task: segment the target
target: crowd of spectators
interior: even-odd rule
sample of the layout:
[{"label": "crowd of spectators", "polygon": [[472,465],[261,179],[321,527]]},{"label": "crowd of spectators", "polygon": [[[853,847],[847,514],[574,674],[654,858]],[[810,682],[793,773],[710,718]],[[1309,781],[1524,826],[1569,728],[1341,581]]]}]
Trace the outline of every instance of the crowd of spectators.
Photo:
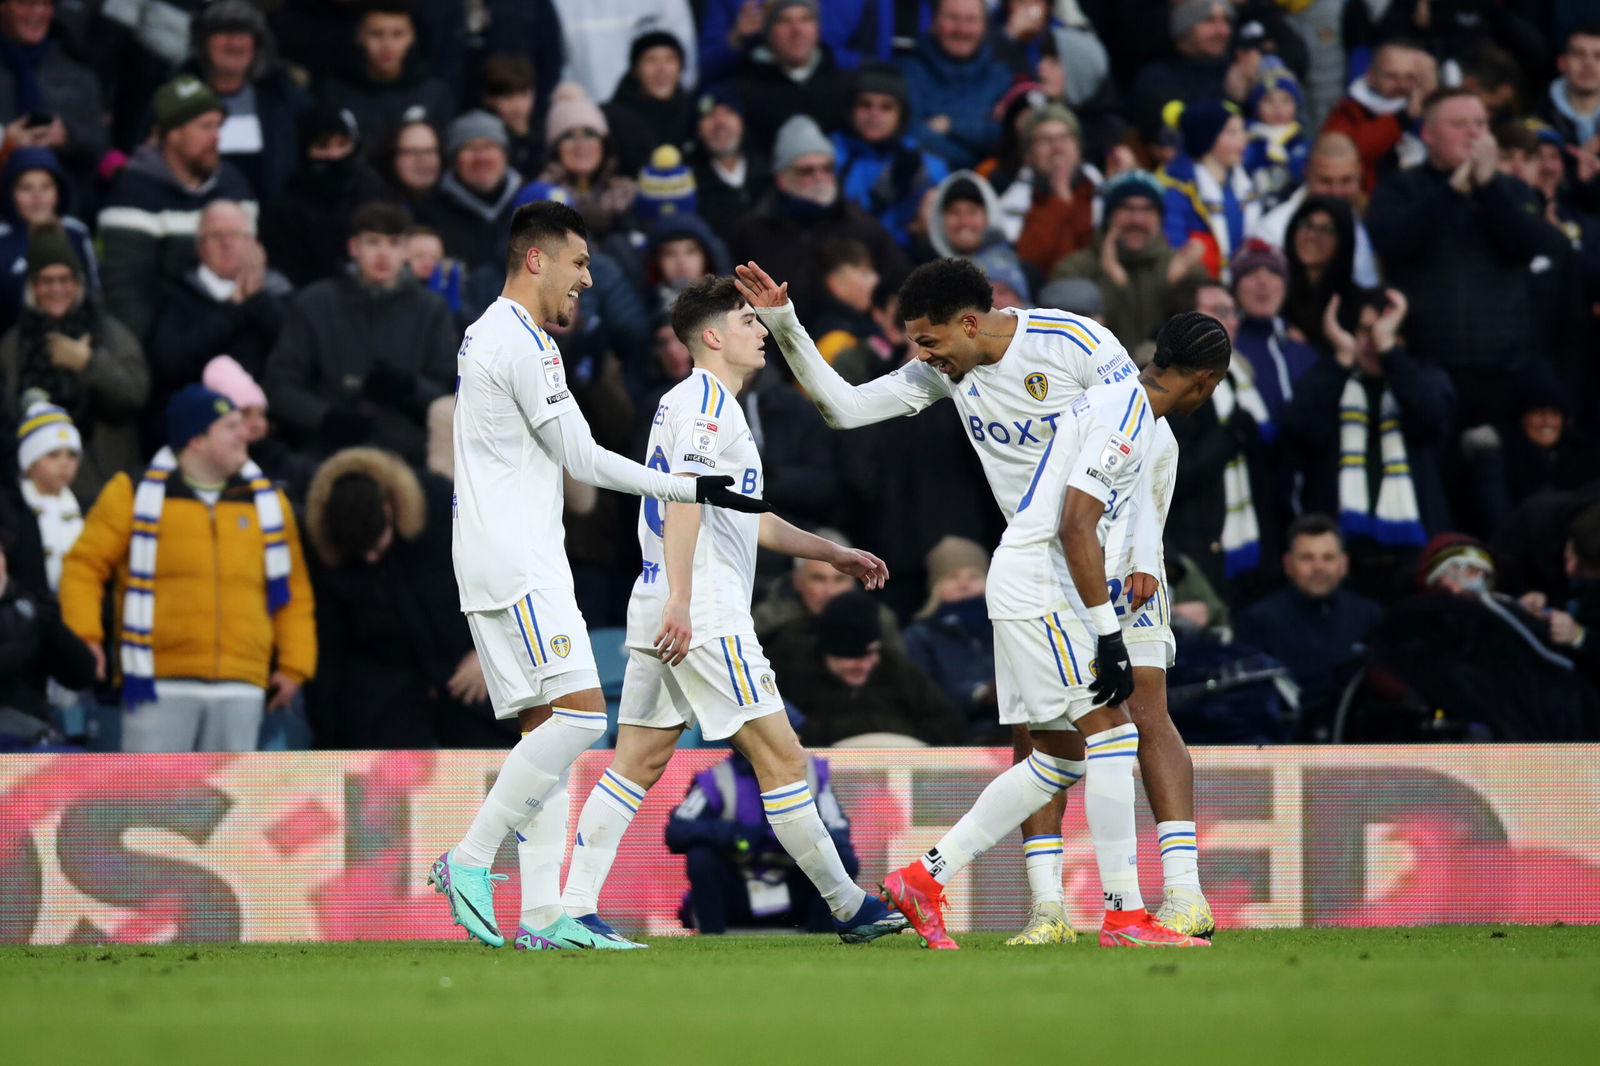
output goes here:
[{"label": "crowd of spectators", "polygon": [[[636,456],[659,397],[690,369],[666,315],[685,283],[751,259],[788,284],[800,317],[841,375],[864,383],[917,356],[896,315],[897,284],[920,261],[963,255],[986,270],[996,305],[1049,306],[1098,319],[1142,360],[1166,316],[1194,308],[1219,317],[1236,341],[1233,371],[1205,410],[1185,422],[1166,548],[1179,644],[1275,662],[1287,739],[1560,739],[1596,736],[1600,593],[1600,26],[1580,2],[1369,0],[273,0],[0,0],[0,439],[15,443],[18,475],[0,480],[0,734],[20,747],[56,742],[99,707],[129,747],[250,747],[258,724],[302,705],[317,747],[499,744],[476,658],[453,600],[449,546],[453,358],[463,330],[500,292],[508,217],[531,199],[571,203],[589,226],[594,284],[558,337],[574,392],[601,444]],[[875,598],[808,564],[762,558],[755,616],[803,737],[815,745],[870,734],[929,744],[993,742],[994,685],[982,576],[1001,521],[961,427],[944,409],[852,432],[830,432],[775,354],[741,395],[778,513],[808,528],[828,527],[887,560],[894,580]],[[568,483],[567,546],[590,627],[619,625],[638,565],[634,500]],[[1540,680],[1472,683],[1469,665],[1510,661]]]}]

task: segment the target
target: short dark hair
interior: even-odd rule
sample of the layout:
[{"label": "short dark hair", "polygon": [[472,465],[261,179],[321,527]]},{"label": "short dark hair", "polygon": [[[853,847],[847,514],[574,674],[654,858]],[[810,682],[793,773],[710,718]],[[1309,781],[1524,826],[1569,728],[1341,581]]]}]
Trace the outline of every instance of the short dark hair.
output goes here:
[{"label": "short dark hair", "polygon": [[1578,562],[1586,569],[1600,569],[1600,503],[1594,503],[1579,511],[1569,524],[1568,537]]},{"label": "short dark hair", "polygon": [[370,14],[407,16],[415,25],[417,18],[415,0],[362,0],[358,8],[358,22]]},{"label": "short dark hair", "polygon": [[864,243],[852,238],[836,238],[825,241],[819,246],[816,257],[819,276],[825,278],[843,266],[861,266],[870,267],[872,263],[871,253]]},{"label": "short dark hair", "polygon": [[404,235],[411,223],[411,218],[403,208],[386,201],[376,200],[362,203],[355,208],[351,215],[350,233],[352,237],[365,233],[375,233],[387,236],[399,237]]},{"label": "short dark hair", "polygon": [[506,271],[508,276],[516,274],[520,270],[529,249],[556,240],[566,240],[568,235],[587,242],[588,234],[582,216],[571,206],[553,201],[532,201],[518,208],[512,216],[508,244]]},{"label": "short dark hair", "polygon": [[1519,151],[1529,155],[1537,154],[1539,138],[1535,130],[1524,121],[1515,119],[1504,119],[1491,125],[1491,131],[1501,151]]},{"label": "short dark hair", "polygon": [[483,97],[496,98],[533,90],[536,82],[536,73],[532,62],[525,56],[497,53],[485,57],[479,75],[479,90]]},{"label": "short dark hair", "polygon": [[1370,308],[1381,314],[1389,308],[1391,301],[1387,291],[1383,288],[1352,286],[1342,294],[1337,319],[1342,328],[1353,334],[1359,329],[1362,312]]},{"label": "short dark hair", "polygon": [[1521,79],[1521,69],[1515,59],[1504,49],[1488,41],[1480,41],[1470,49],[1460,61],[1463,78],[1471,77],[1481,90],[1495,91],[1509,85],[1516,89]]},{"label": "short dark hair", "polygon": [[1422,116],[1425,123],[1438,105],[1456,98],[1469,98],[1481,101],[1481,97],[1471,90],[1460,87],[1442,87],[1435,90],[1424,99],[1422,107]]},{"label": "short dark hair", "polygon": [[1156,348],[1152,364],[1159,369],[1177,369],[1187,371],[1226,371],[1231,359],[1232,345],[1226,330],[1216,318],[1197,311],[1186,311],[1170,317],[1161,327],[1156,336]]},{"label": "short dark hair", "polygon": [[1285,542],[1291,551],[1296,540],[1303,536],[1319,536],[1331,534],[1338,538],[1341,550],[1345,547],[1342,532],[1334,520],[1326,515],[1315,513],[1308,513],[1294,520],[1288,528]]},{"label": "short dark hair", "polygon": [[940,324],[948,322],[964,310],[988,311],[992,309],[992,290],[989,278],[970,260],[959,258],[945,258],[926,263],[913,271],[900,288],[900,314],[903,322],[925,318],[931,323]]},{"label": "short dark hair", "polygon": [[696,337],[710,320],[737,310],[746,304],[746,300],[731,276],[712,276],[692,282],[679,292],[673,303],[671,321],[673,332],[682,343],[693,349],[692,339]]},{"label": "short dark hair", "polygon": [[1563,41],[1562,52],[1571,49],[1574,38],[1581,36],[1586,37],[1600,38],[1600,21],[1585,21],[1572,26],[1567,32]]},{"label": "short dark hair", "polygon": [[407,239],[415,237],[431,237],[442,240],[440,233],[434,228],[424,224],[412,222],[405,230],[402,236]]},{"label": "short dark hair", "polygon": [[365,473],[348,473],[336,479],[329,490],[325,512],[327,538],[337,558],[350,562],[362,560],[378,543],[389,521],[385,511],[385,495],[377,480]]},{"label": "short dark hair", "polygon": [[1169,318],[1186,312],[1196,311],[1200,292],[1209,288],[1218,288],[1231,293],[1228,286],[1221,281],[1208,275],[1203,277],[1185,277],[1176,283],[1168,287],[1163,302],[1163,311]]}]

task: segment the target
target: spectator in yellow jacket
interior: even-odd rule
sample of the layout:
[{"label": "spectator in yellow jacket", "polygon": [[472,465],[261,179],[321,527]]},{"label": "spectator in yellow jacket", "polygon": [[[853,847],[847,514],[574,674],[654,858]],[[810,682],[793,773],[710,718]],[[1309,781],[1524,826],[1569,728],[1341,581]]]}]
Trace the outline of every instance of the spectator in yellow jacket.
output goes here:
[{"label": "spectator in yellow jacket", "polygon": [[107,581],[115,579],[115,637],[125,710],[124,751],[242,751],[255,749],[263,713],[285,706],[316,669],[314,606],[297,528],[288,501],[248,458],[243,419],[228,399],[196,383],[173,395],[166,412],[169,442],[136,478],[120,472],[105,486],[65,562],[59,595],[66,624],[94,650],[101,680],[107,677],[101,607]]}]

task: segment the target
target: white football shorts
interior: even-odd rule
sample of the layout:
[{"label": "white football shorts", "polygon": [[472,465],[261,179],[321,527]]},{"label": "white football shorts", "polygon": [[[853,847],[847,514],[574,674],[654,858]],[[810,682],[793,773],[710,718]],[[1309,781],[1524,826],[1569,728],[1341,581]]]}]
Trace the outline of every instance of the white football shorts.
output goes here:
[{"label": "white football shorts", "polygon": [[558,697],[601,687],[585,622],[569,590],[534,590],[508,607],[492,611],[470,612],[466,615],[496,718],[513,718],[522,710],[548,704]]},{"label": "white football shorts", "polygon": [[1115,605],[1119,622],[1132,665],[1136,667],[1152,667],[1168,671],[1174,663],[1176,655],[1176,640],[1170,624],[1170,605],[1166,585],[1162,583],[1153,597],[1135,611],[1122,602]]},{"label": "white football shorts", "polygon": [[630,648],[618,715],[618,724],[667,729],[698,725],[705,740],[722,740],[734,735],[749,721],[784,710],[771,667],[757,638],[752,633],[714,638],[691,650],[683,662],[670,668],[651,650]]},{"label": "white football shorts", "polygon": [[1096,641],[1070,609],[1063,609],[1038,619],[1001,619],[993,621],[999,722],[1003,725],[1025,724],[1032,730],[1065,730],[1095,707],[1088,686],[1092,680]]}]

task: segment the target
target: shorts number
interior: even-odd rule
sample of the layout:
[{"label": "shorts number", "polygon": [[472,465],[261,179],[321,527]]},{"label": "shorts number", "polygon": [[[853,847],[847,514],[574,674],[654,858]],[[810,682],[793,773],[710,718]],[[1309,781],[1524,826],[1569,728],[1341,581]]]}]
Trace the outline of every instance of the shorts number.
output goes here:
[{"label": "shorts number", "polygon": [[[1130,584],[1125,590],[1120,578],[1108,578],[1107,583],[1108,595],[1118,617],[1122,616],[1132,610],[1134,591]],[[1120,601],[1126,599],[1126,606]]]}]

